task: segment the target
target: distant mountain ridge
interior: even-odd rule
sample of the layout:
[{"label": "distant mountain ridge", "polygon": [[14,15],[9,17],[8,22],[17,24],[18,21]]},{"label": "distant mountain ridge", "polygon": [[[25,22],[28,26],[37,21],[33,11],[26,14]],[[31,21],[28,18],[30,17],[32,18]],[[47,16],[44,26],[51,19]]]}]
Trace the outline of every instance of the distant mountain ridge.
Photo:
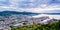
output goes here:
[{"label": "distant mountain ridge", "polygon": [[3,16],[15,14],[18,15],[19,14],[28,15],[35,14],[36,15],[40,13],[36,13],[28,12],[22,12],[10,11],[2,11],[1,13],[0,11],[0,16]]},{"label": "distant mountain ridge", "polygon": [[60,15],[60,13],[39,13],[27,12],[23,12],[11,11],[2,11],[1,13],[0,11],[0,16],[7,16],[5,15],[9,16],[14,14],[19,15],[19,14],[26,15],[34,15],[43,14],[47,14],[56,15]]}]

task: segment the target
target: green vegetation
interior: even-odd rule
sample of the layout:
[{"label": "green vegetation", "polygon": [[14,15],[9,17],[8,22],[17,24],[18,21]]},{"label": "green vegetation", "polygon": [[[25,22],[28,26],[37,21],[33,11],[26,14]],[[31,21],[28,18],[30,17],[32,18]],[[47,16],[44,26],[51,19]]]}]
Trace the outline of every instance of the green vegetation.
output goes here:
[{"label": "green vegetation", "polygon": [[47,24],[36,24],[38,25],[35,24],[27,26],[19,27],[15,27],[17,28],[12,27],[12,30],[60,30],[59,24],[60,26],[60,21],[56,22]]}]

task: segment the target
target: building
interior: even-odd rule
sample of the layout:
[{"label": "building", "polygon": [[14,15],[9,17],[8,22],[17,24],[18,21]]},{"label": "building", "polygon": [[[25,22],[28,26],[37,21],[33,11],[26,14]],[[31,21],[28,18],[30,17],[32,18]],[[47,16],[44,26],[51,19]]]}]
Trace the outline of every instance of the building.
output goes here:
[{"label": "building", "polygon": [[3,26],[5,27],[0,27],[0,30],[10,30],[12,29],[8,26]]}]

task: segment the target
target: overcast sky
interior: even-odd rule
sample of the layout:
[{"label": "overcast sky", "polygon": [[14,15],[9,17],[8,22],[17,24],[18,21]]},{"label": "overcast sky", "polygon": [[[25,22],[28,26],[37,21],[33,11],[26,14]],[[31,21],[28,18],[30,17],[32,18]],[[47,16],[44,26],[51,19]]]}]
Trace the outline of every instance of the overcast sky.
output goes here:
[{"label": "overcast sky", "polygon": [[54,12],[59,13],[60,13],[60,0],[0,0],[0,11],[7,11],[5,10],[12,11],[17,11],[22,12],[23,11],[30,12],[34,12],[39,13],[48,12],[48,14],[51,10],[52,13],[56,13]]}]

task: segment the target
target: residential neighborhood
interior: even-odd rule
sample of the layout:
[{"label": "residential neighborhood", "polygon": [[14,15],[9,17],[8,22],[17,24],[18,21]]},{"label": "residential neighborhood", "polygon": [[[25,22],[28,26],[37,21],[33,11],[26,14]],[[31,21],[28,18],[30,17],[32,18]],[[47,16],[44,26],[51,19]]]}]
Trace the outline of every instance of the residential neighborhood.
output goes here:
[{"label": "residential neighborhood", "polygon": [[27,25],[40,24],[47,24],[54,21],[54,18],[47,16],[41,16],[39,17],[35,16],[23,15],[12,15],[10,16],[6,16],[8,17],[2,16],[0,16],[0,26],[1,28],[0,29],[5,29],[9,30],[7,29],[11,30],[10,26],[17,27],[26,26]]}]

